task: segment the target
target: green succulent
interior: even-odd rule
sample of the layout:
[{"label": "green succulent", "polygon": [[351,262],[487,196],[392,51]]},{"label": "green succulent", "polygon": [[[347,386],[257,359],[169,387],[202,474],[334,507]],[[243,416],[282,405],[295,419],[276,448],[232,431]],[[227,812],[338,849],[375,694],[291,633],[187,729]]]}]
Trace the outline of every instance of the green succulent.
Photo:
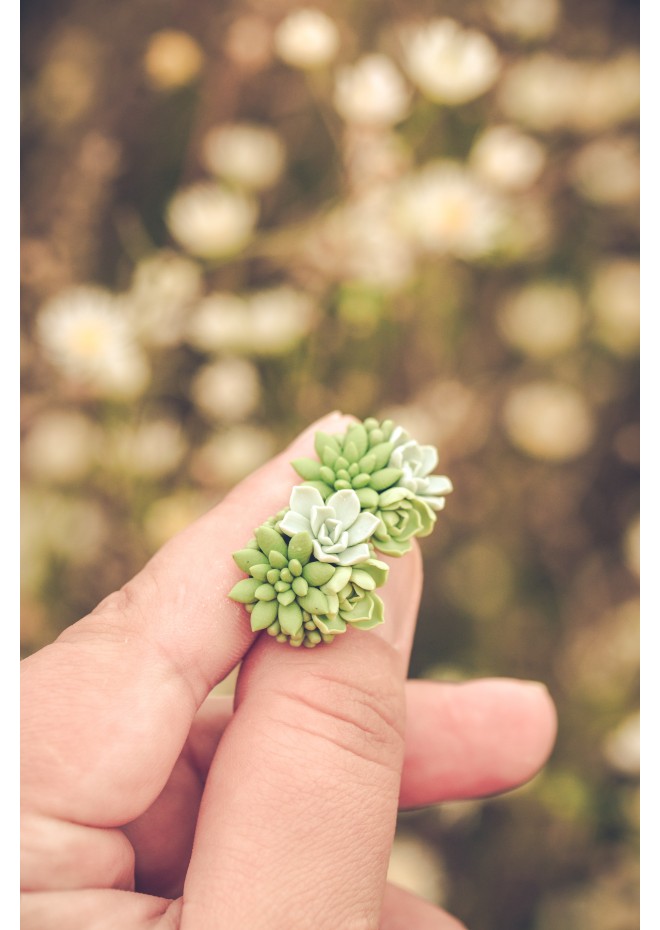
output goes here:
[{"label": "green succulent", "polygon": [[331,436],[320,432],[316,434],[315,446],[320,462],[304,457],[291,463],[307,484],[317,488],[326,500],[336,490],[351,488],[357,492],[363,510],[373,513],[381,521],[371,540],[375,548],[387,555],[400,556],[410,551],[412,537],[429,535],[437,519],[433,510],[410,490],[398,485],[404,471],[389,465],[396,443],[390,439],[396,427],[393,421],[369,418],[361,423],[349,426],[345,435]]},{"label": "green succulent", "polygon": [[372,512],[381,520],[372,538],[373,546],[386,555],[399,556],[411,550],[412,538],[431,534],[436,521],[436,515],[428,505],[407,488],[393,487],[379,494],[378,503]]},{"label": "green succulent", "polygon": [[403,474],[402,469],[388,467],[394,444],[388,441],[395,427],[393,421],[387,420],[380,423],[373,417],[361,423],[350,425],[344,435],[331,435],[318,431],[315,438],[315,448],[320,461],[307,458],[300,458],[292,462],[294,468],[306,483],[317,488],[325,499],[337,490],[352,489],[356,491],[363,509],[373,511],[377,505],[379,493],[396,484]]},{"label": "green succulent", "polygon": [[351,626],[366,630],[383,622],[383,604],[373,590],[385,583],[388,571],[386,563],[371,559],[354,566],[338,566],[314,560],[312,537],[306,532],[296,533],[290,539],[276,529],[271,520],[256,530],[254,539],[243,549],[233,553],[234,562],[249,576],[235,584],[228,596],[245,606],[249,613],[253,631],[265,630],[279,641],[295,646],[313,647],[322,642],[331,643],[336,635],[343,633]]}]

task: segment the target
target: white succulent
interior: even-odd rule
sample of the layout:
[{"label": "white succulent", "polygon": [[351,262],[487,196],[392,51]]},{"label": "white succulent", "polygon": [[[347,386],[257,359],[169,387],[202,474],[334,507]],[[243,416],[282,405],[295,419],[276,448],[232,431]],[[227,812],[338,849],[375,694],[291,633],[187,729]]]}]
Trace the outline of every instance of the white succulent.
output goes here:
[{"label": "white succulent", "polygon": [[431,474],[438,464],[438,453],[433,445],[421,445],[411,438],[403,428],[397,426],[389,440],[395,444],[387,467],[400,469],[403,473],[396,485],[406,488],[435,511],[443,510],[445,504],[444,496],[454,489],[449,477]]},{"label": "white succulent", "polygon": [[300,532],[306,532],[312,537],[314,557],[319,561],[345,566],[354,565],[370,558],[370,551],[367,541],[379,525],[379,519],[371,513],[361,511],[361,504],[356,492],[351,489],[340,490],[331,495],[325,502],[317,488],[303,485],[292,488],[288,511],[278,526],[290,536]]}]

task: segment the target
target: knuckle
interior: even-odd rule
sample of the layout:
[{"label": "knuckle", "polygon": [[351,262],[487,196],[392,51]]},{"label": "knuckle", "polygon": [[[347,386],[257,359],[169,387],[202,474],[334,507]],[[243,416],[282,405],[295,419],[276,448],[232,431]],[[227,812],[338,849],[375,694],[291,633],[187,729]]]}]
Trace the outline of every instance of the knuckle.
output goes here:
[{"label": "knuckle", "polygon": [[349,759],[352,766],[357,762],[399,771],[403,754],[403,686],[384,668],[363,671],[361,675],[350,674],[350,670],[331,670],[327,669],[306,672],[298,678],[295,684],[289,683],[281,695],[281,706],[276,711],[277,703],[272,707],[281,722],[288,722],[298,731],[319,742],[324,754],[337,751]]}]

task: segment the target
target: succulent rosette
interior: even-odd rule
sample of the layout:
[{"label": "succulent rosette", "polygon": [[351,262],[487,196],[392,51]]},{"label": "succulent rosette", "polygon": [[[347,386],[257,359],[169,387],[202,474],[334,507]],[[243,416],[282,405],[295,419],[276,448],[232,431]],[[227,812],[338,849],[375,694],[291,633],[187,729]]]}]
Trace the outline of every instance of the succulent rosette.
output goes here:
[{"label": "succulent rosette", "polygon": [[328,643],[351,626],[360,629],[368,629],[383,622],[383,603],[373,590],[386,582],[389,566],[369,556],[358,565],[338,565],[315,559],[313,538],[307,531],[295,532],[289,537],[267,522],[256,530],[254,539],[243,549],[233,553],[234,562],[249,576],[235,584],[228,597],[245,605],[250,617],[253,631],[265,630],[279,641],[295,646],[313,647],[322,642]]},{"label": "succulent rosette", "polygon": [[254,539],[232,557],[247,577],[232,587],[229,597],[246,606],[254,632],[265,630],[278,641],[311,648],[323,642],[330,643],[350,628],[368,630],[384,621],[383,603],[374,590],[386,583],[389,567],[375,556],[376,551],[399,557],[411,549],[413,537],[429,535],[452,487],[448,477],[432,474],[439,459],[433,446],[421,446],[391,420],[370,419],[349,426],[344,435],[315,434],[315,449],[320,459],[302,458],[291,463],[305,483],[292,488],[289,505],[256,529]]},{"label": "succulent rosette", "polygon": [[402,474],[398,481],[398,486],[410,490],[416,498],[424,502],[436,512],[445,507],[445,495],[452,491],[453,487],[449,477],[431,474],[438,464],[438,453],[435,447],[430,445],[421,445],[411,438],[403,428],[397,426],[391,437],[394,447],[390,459],[391,466],[401,470]]},{"label": "succulent rosette", "polygon": [[367,541],[378,526],[378,520],[372,513],[362,512],[361,504],[356,492],[351,489],[340,490],[329,496],[325,502],[317,488],[308,486],[293,487],[289,505],[289,510],[279,524],[280,530],[290,535],[299,532],[306,532],[312,536],[314,553],[316,560],[343,565],[353,565],[369,558],[370,550]]},{"label": "succulent rosette", "polygon": [[430,474],[438,464],[437,450],[431,445],[421,446],[391,420],[380,421],[369,417],[363,423],[351,425],[343,436],[331,436],[317,432],[315,447],[320,461],[304,458],[293,461],[293,467],[306,481],[306,485],[315,488],[325,500],[339,490],[350,488],[354,490],[364,511],[373,514],[379,522],[371,541],[375,548],[387,555],[401,556],[410,550],[413,537],[430,535],[436,520],[436,512],[444,507],[444,496],[452,491],[451,481],[445,476]]}]

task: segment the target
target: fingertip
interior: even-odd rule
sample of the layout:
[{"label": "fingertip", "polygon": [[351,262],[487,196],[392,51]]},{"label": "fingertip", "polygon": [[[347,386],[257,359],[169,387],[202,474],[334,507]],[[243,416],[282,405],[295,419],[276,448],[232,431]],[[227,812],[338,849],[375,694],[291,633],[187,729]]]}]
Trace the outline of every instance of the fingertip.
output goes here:
[{"label": "fingertip", "polygon": [[314,435],[318,432],[327,432],[331,433],[344,431],[352,423],[356,422],[356,418],[350,414],[345,414],[338,410],[334,410],[318,419],[312,423],[294,438],[285,450],[283,454],[287,455],[313,452]]},{"label": "fingertip", "polygon": [[542,683],[503,678],[454,683],[415,680],[407,683],[406,756],[403,773],[400,802],[402,807],[415,807],[442,801],[489,796],[516,788],[530,780],[548,760],[556,739],[557,717],[554,703],[546,687]]},{"label": "fingertip", "polygon": [[509,736],[505,736],[504,751],[501,757],[501,765],[498,773],[502,786],[493,790],[503,790],[521,785],[530,780],[545,765],[553,750],[557,734],[558,722],[556,706],[546,686],[543,682],[504,678],[483,680],[473,683],[477,699],[489,701],[496,709],[498,719],[508,720]]}]

